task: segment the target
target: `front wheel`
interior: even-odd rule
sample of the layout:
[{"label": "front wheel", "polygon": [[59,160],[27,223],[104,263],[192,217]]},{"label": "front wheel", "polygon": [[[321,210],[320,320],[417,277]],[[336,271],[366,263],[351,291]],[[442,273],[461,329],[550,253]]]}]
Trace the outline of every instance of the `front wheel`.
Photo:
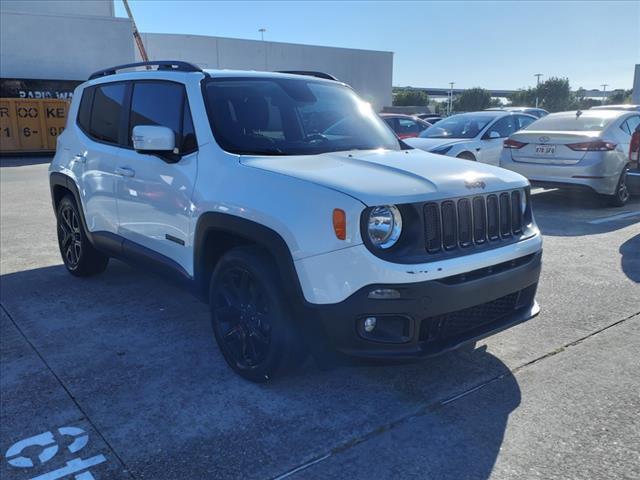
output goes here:
[{"label": "front wheel", "polygon": [[477,160],[475,156],[472,153],[468,152],[463,152],[459,154],[458,154],[456,158],[472,161],[476,161]]},{"label": "front wheel", "polygon": [[628,167],[625,166],[622,171],[617,184],[615,194],[608,196],[610,204],[613,206],[619,207],[623,206],[629,201],[630,195],[626,182]]},{"label": "front wheel", "polygon": [[219,261],[212,275],[209,296],[212,325],[216,340],[224,359],[233,370],[245,379],[260,383],[265,382],[302,360],[304,356],[304,350],[293,327],[293,323],[281,291],[281,283],[273,260],[260,249],[253,247],[238,247],[226,253]]},{"label": "front wheel", "polygon": [[109,258],[96,250],[90,242],[83,227],[78,209],[74,200],[69,194],[60,199],[57,210],[57,229],[59,249],[65,266],[70,273],[76,276],[89,276],[103,272],[107,266]]}]

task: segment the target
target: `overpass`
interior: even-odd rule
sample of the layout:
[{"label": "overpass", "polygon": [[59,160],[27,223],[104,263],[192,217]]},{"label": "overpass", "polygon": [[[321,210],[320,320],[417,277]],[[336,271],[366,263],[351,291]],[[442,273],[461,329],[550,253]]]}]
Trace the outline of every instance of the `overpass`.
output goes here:
[{"label": "overpass", "polygon": [[[413,90],[425,92],[431,97],[448,97],[451,89],[447,88],[427,87],[394,87],[394,91],[396,89]],[[586,98],[594,98],[601,99],[606,98],[615,90],[603,92],[602,90],[595,89],[591,89],[584,92]],[[492,89],[487,89],[493,98],[507,98],[518,90]],[[467,89],[454,88],[453,91],[454,96],[460,94]]]}]

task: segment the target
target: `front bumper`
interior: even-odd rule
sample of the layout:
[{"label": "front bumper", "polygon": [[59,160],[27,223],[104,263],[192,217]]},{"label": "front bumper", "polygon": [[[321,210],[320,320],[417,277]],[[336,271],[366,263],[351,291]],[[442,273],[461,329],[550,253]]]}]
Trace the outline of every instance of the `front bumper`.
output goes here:
[{"label": "front bumper", "polygon": [[[534,298],[540,273],[542,250],[535,253],[488,267],[436,280],[405,284],[371,285],[363,288],[340,303],[320,305],[306,303],[308,319],[320,327],[331,349],[347,356],[369,358],[414,358],[432,355],[456,348],[464,343],[480,339],[530,319],[540,311]],[[369,294],[372,290],[384,288],[396,289],[400,294],[400,299],[370,299]],[[376,317],[382,330],[380,339],[363,331],[363,320],[368,317]]]}]

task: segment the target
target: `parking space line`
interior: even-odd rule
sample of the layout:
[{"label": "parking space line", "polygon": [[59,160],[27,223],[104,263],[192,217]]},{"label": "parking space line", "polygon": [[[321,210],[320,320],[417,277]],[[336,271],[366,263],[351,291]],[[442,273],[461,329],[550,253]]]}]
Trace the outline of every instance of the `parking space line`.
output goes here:
[{"label": "parking space line", "polygon": [[[123,460],[98,428],[86,411],[79,403],[62,380],[49,364],[41,353],[26,335],[13,317],[2,303],[0,303],[0,308],[11,322],[20,335],[33,351],[45,367],[55,379],[63,390],[87,422],[93,429],[108,449],[118,461],[130,478],[135,478]],[[88,460],[94,460],[98,457],[94,457]],[[87,476],[83,477],[88,480]],[[68,463],[67,467],[71,466]]]},{"label": "parking space line", "polygon": [[636,216],[640,216],[640,210],[635,212],[628,212],[612,215],[613,216],[603,217],[589,221],[588,223],[593,224],[599,224],[606,223],[611,221],[615,221],[626,218]]},{"label": "parking space line", "polygon": [[321,457],[315,459],[309,462],[299,466],[285,473],[273,478],[273,480],[282,480],[291,476],[316,464],[330,457],[332,453],[329,453]]}]

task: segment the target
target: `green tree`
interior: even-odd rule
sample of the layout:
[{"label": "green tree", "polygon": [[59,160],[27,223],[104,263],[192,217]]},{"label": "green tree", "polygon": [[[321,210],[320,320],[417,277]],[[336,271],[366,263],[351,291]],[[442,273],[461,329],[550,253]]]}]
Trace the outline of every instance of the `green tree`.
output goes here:
[{"label": "green tree", "polygon": [[541,107],[551,112],[556,112],[568,110],[575,105],[575,98],[571,91],[568,78],[552,77],[539,85],[538,89],[539,97],[541,100]]},{"label": "green tree", "polygon": [[611,105],[620,104],[632,104],[632,89],[626,90],[620,89],[612,92],[608,97],[605,103]]},{"label": "green tree", "polygon": [[478,87],[475,87],[464,91],[464,92],[455,98],[453,109],[458,112],[483,110],[491,106],[491,95],[489,91]]},{"label": "green tree", "polygon": [[509,100],[513,106],[524,107],[534,107],[535,105],[537,90],[536,88],[528,88],[526,89],[520,89],[515,92],[509,96]]},{"label": "green tree", "polygon": [[568,108],[578,110],[585,110],[590,108],[593,106],[603,105],[601,101],[596,99],[586,97],[586,90],[581,87],[575,92],[573,104]]},{"label": "green tree", "polygon": [[429,102],[429,98],[427,94],[421,90],[407,89],[399,89],[395,91],[394,90],[393,103],[394,106],[427,106]]}]

